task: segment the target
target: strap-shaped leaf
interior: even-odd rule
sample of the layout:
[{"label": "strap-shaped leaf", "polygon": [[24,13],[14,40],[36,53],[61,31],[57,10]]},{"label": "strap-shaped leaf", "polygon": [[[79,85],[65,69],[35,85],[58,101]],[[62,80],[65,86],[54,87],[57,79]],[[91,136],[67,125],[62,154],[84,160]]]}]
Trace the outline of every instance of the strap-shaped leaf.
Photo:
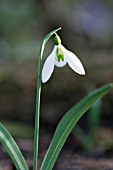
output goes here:
[{"label": "strap-shaped leaf", "polygon": [[51,142],[48,150],[42,163],[41,170],[50,170],[52,169],[59,154],[67,138],[74,127],[78,121],[89,108],[93,105],[95,101],[99,99],[109,92],[109,91],[113,86],[113,84],[108,84],[94,91],[85,97],[77,104],[70,109],[63,117],[59,123],[56,130],[53,138]]},{"label": "strap-shaped leaf", "polygon": [[27,170],[29,169],[25,161],[23,156],[16,143],[10,134],[4,126],[0,123],[0,141],[5,148],[8,153],[10,156],[17,170]]}]

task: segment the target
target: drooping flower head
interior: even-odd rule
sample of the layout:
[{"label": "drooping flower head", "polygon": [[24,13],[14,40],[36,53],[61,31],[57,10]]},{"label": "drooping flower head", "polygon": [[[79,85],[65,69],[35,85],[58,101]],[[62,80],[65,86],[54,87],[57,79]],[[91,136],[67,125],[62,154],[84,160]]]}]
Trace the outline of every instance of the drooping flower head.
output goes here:
[{"label": "drooping flower head", "polygon": [[51,53],[46,60],[43,67],[42,72],[42,82],[44,83],[48,81],[52,74],[55,66],[59,67],[63,67],[64,66],[68,63],[69,66],[77,73],[83,75],[85,75],[85,71],[83,66],[81,62],[77,57],[75,54],[68,50],[61,44],[61,40],[59,36],[56,34],[54,39],[55,45]]}]

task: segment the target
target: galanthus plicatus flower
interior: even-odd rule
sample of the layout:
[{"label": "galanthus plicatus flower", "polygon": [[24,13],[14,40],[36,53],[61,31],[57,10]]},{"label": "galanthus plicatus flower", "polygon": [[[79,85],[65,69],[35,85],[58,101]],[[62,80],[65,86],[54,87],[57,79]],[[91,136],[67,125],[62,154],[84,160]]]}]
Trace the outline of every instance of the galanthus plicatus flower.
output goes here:
[{"label": "galanthus plicatus flower", "polygon": [[83,75],[85,75],[85,71],[83,66],[81,62],[74,53],[73,53],[65,48],[61,43],[60,37],[57,34],[54,39],[55,43],[55,45],[51,53],[46,60],[43,67],[42,72],[42,82],[44,83],[48,81],[52,74],[54,70],[55,65],[56,66],[58,67],[62,67],[64,66],[68,63],[69,66],[77,73]]}]

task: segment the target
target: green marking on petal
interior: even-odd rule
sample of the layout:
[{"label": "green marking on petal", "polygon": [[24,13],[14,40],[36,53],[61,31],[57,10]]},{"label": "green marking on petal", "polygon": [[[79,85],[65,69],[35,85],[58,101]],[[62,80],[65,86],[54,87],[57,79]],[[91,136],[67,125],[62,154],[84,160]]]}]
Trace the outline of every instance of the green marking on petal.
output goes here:
[{"label": "green marking on petal", "polygon": [[64,61],[64,54],[61,48],[58,47],[56,51],[57,61],[59,62],[61,61],[59,60]]}]

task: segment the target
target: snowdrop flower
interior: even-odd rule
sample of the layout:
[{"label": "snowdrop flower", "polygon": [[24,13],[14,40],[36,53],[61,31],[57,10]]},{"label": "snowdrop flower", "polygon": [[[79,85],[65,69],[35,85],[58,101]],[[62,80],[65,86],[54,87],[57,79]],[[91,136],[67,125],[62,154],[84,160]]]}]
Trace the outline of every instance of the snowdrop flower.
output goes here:
[{"label": "snowdrop flower", "polygon": [[44,83],[48,81],[52,74],[55,66],[59,67],[63,67],[64,66],[68,63],[69,66],[77,73],[83,75],[85,75],[85,71],[83,66],[82,64],[75,54],[66,49],[61,43],[60,37],[56,34],[55,38],[54,39],[55,45],[52,52],[51,53],[46,60],[43,67],[42,72],[42,82]]}]

